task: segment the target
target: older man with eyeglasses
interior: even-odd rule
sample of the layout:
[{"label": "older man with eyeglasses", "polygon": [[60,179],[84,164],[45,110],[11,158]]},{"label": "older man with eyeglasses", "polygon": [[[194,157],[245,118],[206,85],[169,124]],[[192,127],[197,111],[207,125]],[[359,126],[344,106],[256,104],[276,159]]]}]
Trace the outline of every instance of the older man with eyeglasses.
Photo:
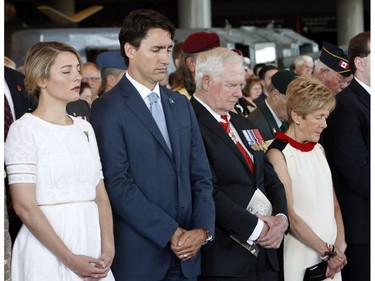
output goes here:
[{"label": "older man with eyeglasses", "polygon": [[323,42],[323,45],[320,57],[316,62],[313,74],[313,76],[317,78],[328,88],[336,95],[344,89],[349,85],[353,77],[349,67],[349,63],[346,55],[342,49],[328,42]]},{"label": "older man with eyeglasses", "polygon": [[305,55],[301,55],[297,57],[296,57],[294,61],[295,73],[298,75],[311,76],[313,72],[314,66],[313,58],[311,56]]},{"label": "older man with eyeglasses", "polygon": [[99,96],[101,95],[102,91],[101,84],[102,86],[102,80],[101,76],[100,67],[96,64],[92,62],[87,62],[83,64],[81,69],[82,79],[83,82],[87,82],[90,86],[93,92],[92,99],[94,100]]}]

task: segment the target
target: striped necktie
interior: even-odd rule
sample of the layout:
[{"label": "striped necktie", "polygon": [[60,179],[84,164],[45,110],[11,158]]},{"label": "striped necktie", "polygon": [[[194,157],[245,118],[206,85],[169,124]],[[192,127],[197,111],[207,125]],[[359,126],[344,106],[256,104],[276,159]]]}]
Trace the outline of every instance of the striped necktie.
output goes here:
[{"label": "striped necktie", "polygon": [[229,135],[235,143],[237,147],[240,151],[241,153],[244,157],[246,161],[251,172],[254,174],[254,165],[252,160],[250,156],[246,150],[241,143],[237,140],[233,131],[231,131],[230,126],[230,124],[227,115],[222,115],[221,117],[225,122],[219,121],[220,125],[223,127],[227,134],[229,134]]}]

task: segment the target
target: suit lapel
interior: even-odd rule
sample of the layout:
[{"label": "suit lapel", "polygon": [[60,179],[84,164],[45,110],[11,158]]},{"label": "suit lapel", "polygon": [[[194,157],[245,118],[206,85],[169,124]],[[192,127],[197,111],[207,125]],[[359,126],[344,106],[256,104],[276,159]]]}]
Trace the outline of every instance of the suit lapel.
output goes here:
[{"label": "suit lapel", "polygon": [[[190,101],[191,101],[196,112],[198,121],[214,134],[227,146],[228,146],[239,159],[246,167],[246,170],[248,170],[249,174],[252,174],[242,154],[236,145],[227,133],[226,133],[218,122],[193,96]],[[239,132],[235,125],[237,131],[243,141],[241,134],[242,134],[241,129]],[[235,124],[232,122],[233,126]],[[245,147],[249,149],[248,146]]]},{"label": "suit lapel", "polygon": [[[122,88],[121,93],[124,98],[125,104],[129,110],[133,112],[133,114],[137,117],[147,130],[152,134],[169,156],[173,159],[173,156],[170,151],[154,119],[151,114],[150,110],[148,108],[140,95],[134,86],[130,82],[127,78],[125,78],[120,80],[121,85],[118,85]],[[170,131],[168,124],[168,120],[167,123],[168,131]],[[163,103],[163,110],[165,106]]]},{"label": "suit lapel", "polygon": [[[179,167],[180,157],[180,144],[179,146],[180,141],[178,132],[179,132],[178,122],[176,122],[178,113],[175,102],[167,91],[162,87],[160,87],[161,100],[166,121],[168,132],[173,153],[173,157],[175,161],[177,167]],[[164,140],[165,148],[169,150]]]},{"label": "suit lapel", "polygon": [[349,86],[353,89],[352,90],[357,96],[359,100],[359,102],[363,104],[366,108],[370,109],[370,95],[357,81],[353,78],[352,82]]},{"label": "suit lapel", "polygon": [[[243,133],[242,130],[244,130],[244,129],[239,122],[238,122],[237,118],[231,118],[231,121],[243,143],[247,150],[251,153],[253,157],[254,169],[254,177],[257,173],[257,168],[262,166],[264,165],[259,162],[259,159],[263,159],[262,157],[258,157],[260,153],[262,153],[264,152],[256,151],[252,148],[251,147]],[[246,130],[247,130],[251,129],[248,125],[245,129]],[[235,114],[231,114],[232,117],[236,115]],[[248,164],[244,161],[246,164],[247,165]],[[242,156],[241,159],[243,158]]]},{"label": "suit lapel", "polygon": [[25,104],[24,85],[19,82],[21,81],[17,81],[14,76],[11,76],[9,72],[6,70],[4,74],[10,91],[14,107],[16,119],[19,119],[27,110],[27,108]]},{"label": "suit lapel", "polygon": [[273,136],[275,136],[276,132],[280,131],[280,129],[277,124],[271,112],[266,104],[267,103],[264,103],[260,105],[259,108],[262,112],[267,121],[268,125],[269,123],[270,130]]}]

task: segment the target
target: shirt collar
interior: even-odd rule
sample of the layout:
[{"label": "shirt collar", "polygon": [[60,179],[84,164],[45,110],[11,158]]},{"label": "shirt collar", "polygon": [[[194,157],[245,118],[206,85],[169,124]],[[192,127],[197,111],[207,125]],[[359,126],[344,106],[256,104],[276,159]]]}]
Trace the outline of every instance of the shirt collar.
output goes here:
[{"label": "shirt collar", "polygon": [[364,83],[354,76],[354,79],[366,90],[369,94],[371,93],[370,88],[369,86]]},{"label": "shirt collar", "polygon": [[158,96],[160,99],[160,92],[159,83],[156,84],[153,90],[150,91],[149,89],[140,83],[130,76],[128,72],[126,72],[126,76],[139,93],[141,96],[143,100],[147,99],[149,94],[152,92],[155,92]]},{"label": "shirt collar", "polygon": [[279,128],[281,127],[282,123],[282,122],[274,112],[270,106],[269,105],[266,99],[265,102],[265,103],[269,109],[275,120]]},{"label": "shirt collar", "polygon": [[[205,107],[218,122],[219,122],[223,119],[221,119],[221,115],[215,112],[206,104],[201,100],[194,94],[195,95],[193,95],[196,100]],[[228,121],[230,121],[231,116],[229,115],[231,114],[227,113]]]}]

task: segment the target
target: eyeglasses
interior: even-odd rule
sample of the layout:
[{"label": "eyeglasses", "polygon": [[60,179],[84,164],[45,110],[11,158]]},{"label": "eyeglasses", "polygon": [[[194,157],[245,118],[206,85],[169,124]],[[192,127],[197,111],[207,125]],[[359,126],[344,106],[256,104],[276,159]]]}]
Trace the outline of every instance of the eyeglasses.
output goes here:
[{"label": "eyeglasses", "polygon": [[302,65],[302,67],[307,68],[305,69],[313,70],[313,67],[309,65],[304,65],[306,64]]},{"label": "eyeglasses", "polygon": [[81,81],[86,82],[91,81],[94,82],[92,81],[97,81],[101,79],[100,77],[86,77],[81,79],[83,80]]},{"label": "eyeglasses", "polygon": [[338,77],[335,73],[335,72],[330,71],[330,72],[336,79],[340,85],[347,86],[349,85],[352,79],[350,78],[345,79],[345,78]]}]

